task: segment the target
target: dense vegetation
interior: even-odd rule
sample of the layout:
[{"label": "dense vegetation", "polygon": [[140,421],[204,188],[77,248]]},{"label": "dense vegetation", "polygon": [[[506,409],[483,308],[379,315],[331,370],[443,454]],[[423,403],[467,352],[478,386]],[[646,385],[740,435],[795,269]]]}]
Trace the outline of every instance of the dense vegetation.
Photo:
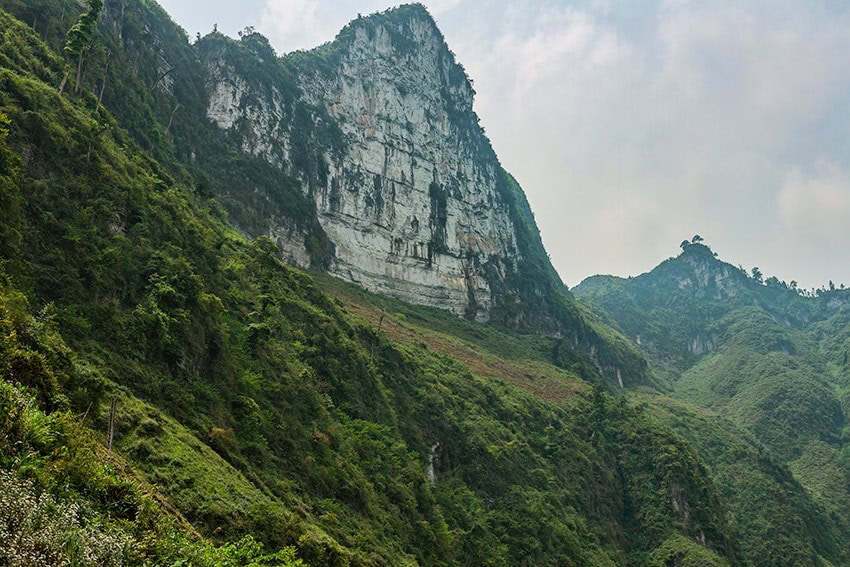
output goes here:
[{"label": "dense vegetation", "polygon": [[[765,280],[756,267],[751,274],[719,260],[709,247],[697,240],[683,243],[683,254],[636,278],[593,277],[576,288],[579,298],[602,311],[641,347],[670,395],[726,417],[728,426],[714,430],[666,402],[658,403],[649,395],[647,403],[695,447],[714,468],[719,489],[733,497],[733,507],[772,494],[780,495],[770,515],[759,519],[759,512],[748,506],[736,513],[740,542],[755,564],[804,564],[817,554],[838,565],[850,561],[845,535],[850,527],[850,500],[848,490],[850,467],[847,427],[847,351],[850,292],[834,288],[808,293],[771,277]],[[718,453],[718,447],[728,447],[733,438],[718,445],[718,438],[738,429],[738,436],[748,435],[760,449],[757,457],[742,450],[729,455]],[[762,548],[768,538],[775,551]]]},{"label": "dense vegetation", "polygon": [[[269,239],[247,242],[225,222],[221,206],[192,184],[192,175],[168,149],[133,136],[72,73],[62,94],[56,90],[67,66],[27,25],[0,11],[3,34],[0,96],[3,208],[2,304],[3,450],[4,488],[28,502],[33,521],[12,522],[6,509],[3,552],[12,563],[16,553],[40,553],[44,562],[172,563],[177,560],[214,564],[292,564],[297,556],[313,564],[467,564],[473,560],[492,565],[558,563],[593,565],[648,561],[653,553],[735,558],[735,545],[707,472],[684,443],[643,414],[596,389],[553,403],[497,380],[476,377],[464,365],[421,344],[399,344],[349,314],[315,287],[310,278],[281,264]],[[116,404],[114,453],[103,447],[112,401]],[[578,379],[560,373],[560,379],[575,385]]]},{"label": "dense vegetation", "polygon": [[[286,173],[241,151],[206,122],[201,56],[250,67],[268,84],[282,84],[310,57],[268,68],[257,62],[274,56],[263,37],[247,32],[238,42],[214,33],[191,46],[157,5],[143,1],[106,1],[98,27],[65,51],[68,30],[99,5],[2,0],[0,14],[0,519],[0,563],[267,565],[760,565],[848,563],[840,537],[846,516],[843,420],[848,372],[847,312],[821,318],[788,339],[767,320],[753,327],[748,316],[719,318],[704,331],[746,349],[768,380],[779,367],[786,377],[766,399],[704,398],[704,385],[682,370],[695,371],[686,346],[667,361],[659,348],[647,351],[667,392],[692,400],[690,405],[642,388],[633,401],[605,389],[601,375],[646,381],[648,366],[635,345],[606,322],[611,316],[574,303],[551,270],[523,195],[508,175],[502,180],[524,240],[523,299],[533,308],[511,317],[552,315],[578,325],[575,337],[524,336],[504,326],[483,325],[379,297],[321,275],[307,275],[282,263],[271,239],[246,239],[236,230],[276,213],[306,225],[317,268],[329,251],[298,183],[323,174],[316,147],[344,143],[319,111],[280,91],[290,124],[304,133],[300,170]],[[777,428],[783,396],[796,387],[806,396],[789,428]],[[724,360],[704,359],[704,375],[725,379]],[[753,406],[780,408],[754,423],[745,419]],[[804,352],[812,368],[782,357]],[[732,416],[729,422],[695,403]],[[595,359],[576,344],[594,346]],[[642,326],[644,312],[629,304]],[[381,17],[403,18],[403,9]]]}]

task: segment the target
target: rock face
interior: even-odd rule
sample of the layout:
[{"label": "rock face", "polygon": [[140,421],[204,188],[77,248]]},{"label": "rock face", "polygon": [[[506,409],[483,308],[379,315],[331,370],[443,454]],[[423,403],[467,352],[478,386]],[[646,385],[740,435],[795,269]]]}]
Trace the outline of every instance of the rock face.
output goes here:
[{"label": "rock face", "polygon": [[213,32],[195,44],[205,75],[206,118],[234,156],[235,168],[218,166],[219,176],[231,175],[233,191],[223,178],[216,180],[216,191],[237,227],[250,236],[267,236],[277,243],[282,257],[294,265],[317,267],[378,293],[413,303],[441,308],[467,318],[494,323],[517,331],[543,333],[557,340],[552,356],[560,365],[583,368],[614,384],[629,386],[648,382],[647,363],[625,339],[600,330],[585,318],[549,261],[525,196],[514,179],[503,170],[473,111],[473,87],[425,8],[414,3],[350,22],[333,41],[309,52],[297,52],[278,59],[264,37],[250,33],[235,41]]},{"label": "rock face", "polygon": [[[430,15],[419,4],[352,21],[334,41],[308,54],[298,54],[307,64],[295,62],[293,76],[299,91],[294,102],[288,101],[282,85],[268,84],[259,89],[221,58],[208,58],[208,118],[237,138],[241,148],[302,179],[303,192],[314,202],[319,223],[335,249],[327,268],[331,274],[359,283],[371,290],[410,302],[438,307],[479,320],[489,319],[495,291],[520,261],[516,227],[499,177],[504,174],[472,110],[474,92],[462,68],[455,61]],[[317,153],[319,165],[313,172],[297,163],[298,105],[311,109],[311,127],[323,120],[333,120],[342,137],[337,145],[313,139],[311,147]],[[304,245],[304,235],[287,227],[271,229],[288,259],[302,264],[310,256],[298,248]]]},{"label": "rock face", "polygon": [[734,297],[745,288],[747,279],[745,275],[730,265],[717,261],[709,249],[701,244],[692,244],[684,249],[681,259],[681,267],[685,268],[677,280],[679,289],[691,291],[695,297],[707,297],[718,300]]}]

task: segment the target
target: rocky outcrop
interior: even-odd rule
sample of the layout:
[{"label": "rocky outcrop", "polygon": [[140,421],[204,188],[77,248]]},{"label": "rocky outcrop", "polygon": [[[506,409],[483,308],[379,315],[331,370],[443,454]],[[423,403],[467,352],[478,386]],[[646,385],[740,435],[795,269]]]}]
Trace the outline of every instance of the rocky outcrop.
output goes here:
[{"label": "rocky outcrop", "polygon": [[747,284],[747,277],[739,270],[718,260],[707,246],[700,244],[690,244],[684,248],[676,267],[678,272],[675,276],[677,287],[682,290],[689,290],[696,297],[705,297],[718,300],[734,297],[744,290]]},{"label": "rocky outcrop", "polygon": [[514,330],[547,334],[558,341],[552,357],[565,367],[579,365],[613,384],[629,386],[648,381],[646,363],[625,338],[602,333],[585,319],[548,259],[527,201],[515,180],[503,170],[473,110],[473,87],[425,8],[415,3],[353,21],[331,42],[311,51],[274,58],[267,41],[258,34],[243,35],[238,42],[213,33],[199,41],[198,52],[206,70],[207,118],[234,152],[275,170],[275,180],[260,174],[231,191],[219,184],[234,223],[251,236],[267,235],[278,244],[282,257],[295,265],[316,267],[386,296],[443,309],[477,321],[491,321]]},{"label": "rocky outcrop", "polygon": [[[474,91],[462,68],[456,62],[426,9],[415,4],[352,22],[332,43],[295,58],[293,78],[299,90],[297,101],[288,101],[281,85],[258,83],[220,57],[208,57],[208,118],[237,139],[242,150],[260,157],[301,179],[304,193],[314,202],[318,221],[336,250],[327,271],[377,292],[410,302],[438,307],[479,320],[488,320],[493,303],[494,283],[498,288],[520,260],[516,230],[505,195],[498,189],[501,169],[472,109]],[[298,162],[298,105],[308,110],[310,123],[332,120],[341,136],[337,144],[312,139],[318,165],[311,169]],[[290,261],[310,257],[294,249],[305,243],[278,237],[292,232],[290,227],[271,229]]]}]

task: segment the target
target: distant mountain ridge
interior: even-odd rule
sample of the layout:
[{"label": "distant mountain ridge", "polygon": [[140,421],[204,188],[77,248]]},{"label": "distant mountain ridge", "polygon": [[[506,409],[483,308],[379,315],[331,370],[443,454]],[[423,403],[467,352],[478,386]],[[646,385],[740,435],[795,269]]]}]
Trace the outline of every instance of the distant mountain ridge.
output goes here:
[{"label": "distant mountain ridge", "polygon": [[[237,41],[215,33],[191,43],[158,5],[144,0],[107,0],[82,49],[64,51],[68,32],[86,9],[96,13],[100,2],[0,0],[0,406],[0,525],[25,535],[10,545],[0,529],[0,563],[20,553],[51,552],[32,564],[356,566],[415,565],[747,566],[850,565],[847,486],[848,312],[840,293],[796,300],[785,286],[749,279],[694,242],[651,277],[601,279],[577,302],[554,274],[520,189],[500,168],[469,107],[459,70],[422,6],[407,6],[357,20],[321,49],[277,59],[265,38],[247,29]],[[280,258],[333,272],[353,258],[364,272],[398,229],[403,241],[390,264],[433,276],[468,267],[474,297],[430,285],[455,303],[445,310],[400,301],[317,271],[307,275]],[[488,232],[465,234],[464,209],[475,218],[499,217],[493,241],[515,247],[508,256],[484,259]],[[432,91],[414,92],[418,79],[394,63],[421,57],[439,70],[424,79]],[[348,257],[336,247],[354,226],[348,240],[370,237],[383,244]],[[364,181],[334,197],[334,181],[361,167]],[[421,240],[408,231],[406,208],[417,207]],[[383,280],[400,298],[415,288]],[[431,145],[417,151],[396,147],[424,139]],[[491,211],[467,195],[475,187]]]},{"label": "distant mountain ridge", "polygon": [[[721,414],[752,434],[787,465],[821,510],[832,520],[808,528],[821,552],[845,563],[850,555],[844,536],[850,528],[850,372],[850,290],[836,289],[805,293],[772,277],[765,279],[755,268],[751,275],[721,260],[704,243],[684,241],[681,255],[667,260],[648,273],[628,279],[609,276],[593,276],[573,289],[580,301],[606,315],[650,360],[657,384],[674,397]],[[742,493],[745,489],[732,482],[729,490]],[[758,532],[758,525],[746,528]]]},{"label": "distant mountain ridge", "polygon": [[735,309],[752,306],[765,311],[782,326],[791,329],[804,329],[835,316],[850,303],[850,290],[823,290],[811,296],[774,278],[753,277],[740,268],[719,259],[709,246],[699,242],[691,243],[685,241],[680,256],[665,261],[648,273],[633,277],[591,276],[572,289],[576,296],[602,308],[613,318],[621,330],[646,352],[659,349],[669,355],[674,354],[683,360],[705,354],[713,349],[713,342],[707,334],[711,325]]}]

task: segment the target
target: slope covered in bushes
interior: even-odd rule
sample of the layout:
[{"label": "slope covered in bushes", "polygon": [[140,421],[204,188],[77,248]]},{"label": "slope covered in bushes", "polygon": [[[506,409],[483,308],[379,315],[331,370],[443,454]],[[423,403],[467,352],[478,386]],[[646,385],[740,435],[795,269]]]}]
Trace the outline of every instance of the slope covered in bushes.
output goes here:
[{"label": "slope covered in bushes", "polygon": [[[572,376],[553,368],[551,380],[562,378],[574,394],[550,401],[492,376],[480,377],[455,358],[418,343],[397,342],[323,293],[307,275],[281,264],[269,239],[247,241],[230,226],[218,203],[185,179],[185,171],[168,161],[169,149],[143,149],[93,94],[70,83],[62,95],[56,90],[64,71],[63,61],[25,24],[0,11],[0,98],[1,302],[0,365],[4,419],[0,441],[4,486],[32,504],[30,512],[69,537],[67,545],[49,537],[54,563],[61,557],[92,563],[108,559],[85,554],[107,552],[115,563],[172,563],[180,559],[200,564],[291,564],[299,559],[315,565],[450,564],[653,564],[667,557],[695,557],[721,565],[738,557],[737,543],[707,468],[685,442],[641,411],[589,385],[575,386],[585,375]],[[115,400],[114,453],[104,447],[111,401]],[[26,552],[22,543],[7,548]]]},{"label": "slope covered in bushes", "polygon": [[[742,547],[749,550],[754,564],[818,564],[818,555],[835,564],[848,565],[850,554],[844,535],[850,528],[850,467],[847,424],[847,355],[850,290],[824,289],[809,294],[774,277],[765,279],[756,267],[751,274],[718,259],[706,244],[684,242],[682,255],[664,262],[649,273],[627,279],[604,276],[591,277],[576,288],[576,295],[590,307],[602,312],[642,349],[669,395],[724,417],[729,425],[715,430],[697,425],[689,418],[671,413],[671,407],[659,408],[659,415],[689,441],[715,470],[719,490],[734,495],[735,507],[775,494],[780,496],[761,512],[749,505],[735,512]],[[718,448],[730,445],[717,439],[737,430],[763,447],[756,461],[766,465],[765,458],[781,468],[771,475],[764,467],[740,465],[755,457],[739,450],[726,457]],[[761,547],[764,540],[785,551],[777,554]]]}]

